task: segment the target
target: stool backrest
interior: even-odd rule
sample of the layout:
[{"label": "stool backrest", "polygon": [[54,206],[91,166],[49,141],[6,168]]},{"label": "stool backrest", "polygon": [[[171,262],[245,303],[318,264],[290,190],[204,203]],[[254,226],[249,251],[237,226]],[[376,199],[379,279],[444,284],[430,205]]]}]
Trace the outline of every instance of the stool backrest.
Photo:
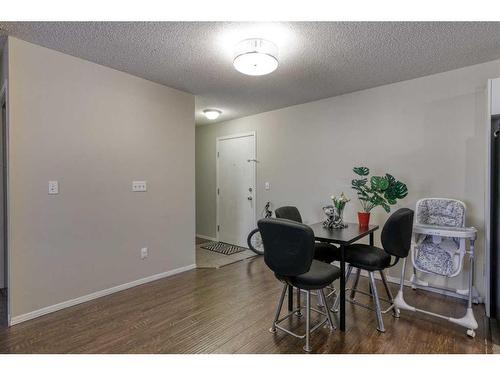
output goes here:
[{"label": "stool backrest", "polygon": [[275,214],[276,218],[279,218],[291,220],[297,222],[302,223],[302,219],[299,211],[297,207],[291,206],[284,206],[275,210]]},{"label": "stool backrest", "polygon": [[414,211],[407,208],[401,208],[392,214],[386,222],[381,233],[381,240],[384,250],[389,254],[399,258],[406,258],[410,250],[412,234]]},{"label": "stool backrest", "polygon": [[264,255],[264,259],[267,266],[278,276],[296,276],[309,271],[313,259],[314,251],[314,234],[311,228],[304,224],[285,219],[266,218],[258,221],[258,226],[262,239],[265,250]]}]

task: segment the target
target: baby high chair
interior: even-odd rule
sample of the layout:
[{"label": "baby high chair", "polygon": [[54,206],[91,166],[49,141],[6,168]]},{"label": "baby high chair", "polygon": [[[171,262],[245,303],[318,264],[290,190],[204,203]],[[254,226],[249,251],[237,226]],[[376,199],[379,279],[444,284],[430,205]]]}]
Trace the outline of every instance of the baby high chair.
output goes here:
[{"label": "baby high chair", "polygon": [[[473,286],[474,247],[477,231],[474,227],[465,227],[465,216],[466,208],[464,203],[458,200],[438,198],[426,198],[418,201],[416,207],[416,220],[413,228],[414,242],[411,251],[411,259],[413,266],[413,274],[411,278],[412,289],[419,288],[429,290],[444,290],[448,295],[467,296],[468,302],[466,313],[463,317],[457,318],[446,316],[417,308],[406,303],[403,294],[403,287],[406,263],[406,259],[404,259],[401,275],[401,282],[399,291],[394,302],[397,309],[416,311],[447,320],[466,328],[469,336],[474,337],[478,325],[473,313],[472,306],[473,297],[477,294]],[[418,278],[418,272],[449,278],[455,277],[462,272],[465,254],[469,255],[468,285],[467,289],[448,289],[429,285],[429,283]],[[469,242],[469,249],[467,252],[466,243],[467,238]]]}]

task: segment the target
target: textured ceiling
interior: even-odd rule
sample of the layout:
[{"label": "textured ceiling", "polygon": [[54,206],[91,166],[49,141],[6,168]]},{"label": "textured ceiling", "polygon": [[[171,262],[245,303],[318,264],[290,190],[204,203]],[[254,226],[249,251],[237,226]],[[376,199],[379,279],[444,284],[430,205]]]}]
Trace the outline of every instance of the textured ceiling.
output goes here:
[{"label": "textured ceiling", "polygon": [[[9,35],[126,72],[191,93],[196,95],[196,124],[209,123],[200,112],[207,107],[221,109],[223,114],[218,121],[222,121],[417,77],[500,58],[500,23],[411,23],[407,22],[383,23],[318,22],[280,23],[187,22],[146,23],[142,22],[26,22],[0,22],[0,35]],[[237,42],[248,37],[263,37],[278,44],[280,65],[276,71],[267,76],[251,77],[240,74],[232,66],[232,49]]]}]

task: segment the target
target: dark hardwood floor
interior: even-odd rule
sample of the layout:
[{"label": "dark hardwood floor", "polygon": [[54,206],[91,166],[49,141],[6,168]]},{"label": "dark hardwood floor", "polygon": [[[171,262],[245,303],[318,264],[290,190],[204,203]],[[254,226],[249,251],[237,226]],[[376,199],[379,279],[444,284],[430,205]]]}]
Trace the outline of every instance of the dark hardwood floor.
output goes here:
[{"label": "dark hardwood floor", "polygon": [[[143,285],[48,315],[8,328],[0,327],[0,353],[302,353],[303,342],[281,332],[272,334],[268,331],[280,291],[282,286],[264,264],[261,256],[226,266],[220,269],[198,269]],[[343,333],[322,328],[312,334],[312,345],[315,353],[492,353],[492,347],[488,321],[482,305],[474,307],[479,326],[475,339],[467,337],[464,329],[444,321],[403,311],[400,319],[395,319],[389,314],[385,314],[386,334],[377,332],[373,313],[360,307],[347,304],[347,331]],[[442,313],[461,315],[464,310],[465,302],[430,293],[408,289],[407,300]],[[291,327],[303,324],[304,319],[294,318]],[[362,280],[362,285],[366,287],[366,280]]]}]

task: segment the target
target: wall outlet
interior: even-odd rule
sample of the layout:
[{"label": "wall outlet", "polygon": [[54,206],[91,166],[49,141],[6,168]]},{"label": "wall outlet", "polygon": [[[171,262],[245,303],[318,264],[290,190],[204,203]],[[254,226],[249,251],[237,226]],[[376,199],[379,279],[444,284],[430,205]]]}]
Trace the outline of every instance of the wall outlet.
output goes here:
[{"label": "wall outlet", "polygon": [[59,192],[58,181],[49,181],[48,184],[48,194],[51,195],[58,194]]},{"label": "wall outlet", "polygon": [[147,181],[133,181],[132,184],[132,191],[135,192],[146,192],[147,190]]},{"label": "wall outlet", "polygon": [[140,251],[141,259],[144,259],[148,257],[148,248],[146,247],[143,248],[142,247]]}]

